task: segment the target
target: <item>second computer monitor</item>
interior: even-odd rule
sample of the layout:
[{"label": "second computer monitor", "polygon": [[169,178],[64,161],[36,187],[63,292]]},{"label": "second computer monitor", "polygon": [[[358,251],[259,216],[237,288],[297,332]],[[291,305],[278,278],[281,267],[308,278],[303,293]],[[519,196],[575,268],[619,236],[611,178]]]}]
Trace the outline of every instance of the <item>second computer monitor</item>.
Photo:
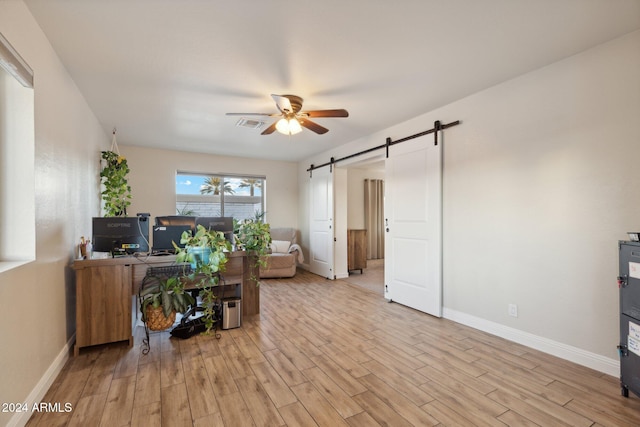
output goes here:
[{"label": "second computer monitor", "polygon": [[208,230],[213,231],[220,231],[224,233],[225,237],[229,242],[233,243],[233,217],[196,217],[195,221],[196,225],[201,225]]}]

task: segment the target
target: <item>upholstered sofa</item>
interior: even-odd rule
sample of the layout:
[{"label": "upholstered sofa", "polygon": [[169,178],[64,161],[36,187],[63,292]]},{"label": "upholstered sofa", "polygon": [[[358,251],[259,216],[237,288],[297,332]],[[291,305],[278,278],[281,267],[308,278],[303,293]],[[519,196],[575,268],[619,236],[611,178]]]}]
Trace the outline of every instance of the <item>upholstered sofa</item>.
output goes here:
[{"label": "upholstered sofa", "polygon": [[303,258],[301,249],[297,243],[297,231],[293,228],[271,228],[271,235],[272,241],[270,254],[263,257],[266,263],[265,267],[260,267],[260,278],[276,278],[291,277],[295,276],[298,262],[303,262]]}]

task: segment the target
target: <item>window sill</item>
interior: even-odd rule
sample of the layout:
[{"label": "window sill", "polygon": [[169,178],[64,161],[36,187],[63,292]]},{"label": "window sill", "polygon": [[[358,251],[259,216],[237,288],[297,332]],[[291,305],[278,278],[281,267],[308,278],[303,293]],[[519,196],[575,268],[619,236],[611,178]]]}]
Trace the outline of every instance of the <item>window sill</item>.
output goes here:
[{"label": "window sill", "polygon": [[36,260],[32,259],[31,259],[29,260],[5,261],[0,261],[0,273],[3,273],[19,267],[21,266],[32,262]]}]

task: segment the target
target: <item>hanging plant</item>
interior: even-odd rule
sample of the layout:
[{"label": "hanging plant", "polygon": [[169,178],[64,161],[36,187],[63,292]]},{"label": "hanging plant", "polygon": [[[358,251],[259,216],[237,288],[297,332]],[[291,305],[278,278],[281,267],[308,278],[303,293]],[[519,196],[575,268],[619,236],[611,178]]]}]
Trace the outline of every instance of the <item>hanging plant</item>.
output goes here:
[{"label": "hanging plant", "polygon": [[127,208],[131,203],[131,188],[128,184],[127,176],[130,171],[126,158],[120,155],[117,146],[114,129],[111,150],[101,152],[101,157],[105,164],[100,173],[101,181],[105,188],[101,193],[104,206],[105,217],[120,216],[127,216]]}]

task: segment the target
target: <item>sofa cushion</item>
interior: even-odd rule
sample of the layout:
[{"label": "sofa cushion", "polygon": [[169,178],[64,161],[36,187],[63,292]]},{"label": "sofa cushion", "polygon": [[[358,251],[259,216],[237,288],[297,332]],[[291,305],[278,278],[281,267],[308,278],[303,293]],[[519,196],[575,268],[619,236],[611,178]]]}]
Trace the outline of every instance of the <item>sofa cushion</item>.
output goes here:
[{"label": "sofa cushion", "polygon": [[295,255],[283,253],[274,253],[267,257],[267,264],[266,269],[274,269],[287,268],[294,264],[295,267]]},{"label": "sofa cushion", "polygon": [[287,241],[291,242],[291,244],[297,243],[297,233],[296,229],[289,227],[275,227],[270,229],[270,232],[272,240],[276,240]]},{"label": "sofa cushion", "polygon": [[272,240],[271,245],[272,254],[273,253],[288,253],[291,243],[290,241],[280,240]]}]

